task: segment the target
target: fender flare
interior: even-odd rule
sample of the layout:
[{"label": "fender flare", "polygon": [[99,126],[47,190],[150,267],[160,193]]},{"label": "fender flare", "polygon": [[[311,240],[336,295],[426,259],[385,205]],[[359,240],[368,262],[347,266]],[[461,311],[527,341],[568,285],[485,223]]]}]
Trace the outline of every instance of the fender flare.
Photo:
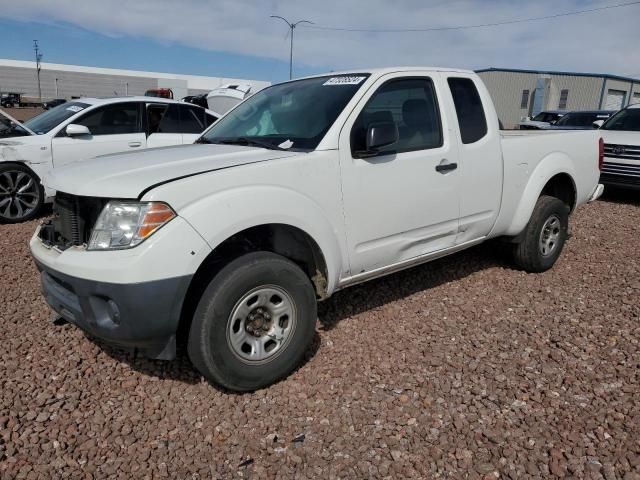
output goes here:
[{"label": "fender flare", "polygon": [[566,154],[559,152],[553,152],[542,159],[531,174],[522,194],[511,223],[505,232],[505,236],[513,236],[517,235],[523,231],[529,221],[541,192],[549,181],[558,174],[565,174],[569,176],[575,187],[575,169],[572,161]]},{"label": "fender flare", "polygon": [[178,214],[189,222],[208,244],[214,250],[226,240],[236,234],[253,227],[271,224],[281,224],[294,227],[304,232],[316,242],[324,258],[327,270],[327,294],[331,295],[335,290],[340,276],[348,260],[341,255],[344,250],[340,248],[339,235],[319,205],[309,197],[300,192],[279,186],[263,185],[253,185],[229,189],[200,199],[186,206]]}]

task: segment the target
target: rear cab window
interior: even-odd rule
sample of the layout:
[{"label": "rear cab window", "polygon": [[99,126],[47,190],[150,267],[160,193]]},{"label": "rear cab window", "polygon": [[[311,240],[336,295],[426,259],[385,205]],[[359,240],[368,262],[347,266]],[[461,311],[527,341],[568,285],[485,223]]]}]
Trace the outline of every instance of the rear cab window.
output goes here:
[{"label": "rear cab window", "polygon": [[462,142],[464,144],[469,144],[474,143],[485,137],[487,133],[487,123],[485,113],[479,93],[473,80],[469,78],[450,77],[447,80],[453,99],[457,116]]}]

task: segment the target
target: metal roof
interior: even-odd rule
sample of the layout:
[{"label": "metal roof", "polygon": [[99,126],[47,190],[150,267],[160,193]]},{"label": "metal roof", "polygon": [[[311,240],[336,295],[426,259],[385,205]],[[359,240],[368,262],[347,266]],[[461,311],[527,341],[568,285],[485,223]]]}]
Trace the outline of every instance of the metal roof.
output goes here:
[{"label": "metal roof", "polygon": [[523,69],[501,68],[490,67],[490,68],[476,70],[476,73],[489,72],[500,72],[523,73],[538,74],[561,75],[571,76],[604,78],[632,82],[640,82],[640,79],[609,74],[589,73],[574,72],[554,71],[532,70]]}]

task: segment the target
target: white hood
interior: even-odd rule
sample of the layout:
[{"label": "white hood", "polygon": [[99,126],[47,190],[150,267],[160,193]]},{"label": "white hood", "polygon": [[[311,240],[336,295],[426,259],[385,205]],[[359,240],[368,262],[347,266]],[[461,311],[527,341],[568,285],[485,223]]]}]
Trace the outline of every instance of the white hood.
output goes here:
[{"label": "white hood", "polygon": [[79,161],[50,171],[45,177],[43,184],[55,190],[77,195],[116,198],[138,198],[142,192],[156,185],[198,174],[236,166],[298,155],[300,153],[231,145],[194,144],[160,148],[103,156],[88,160]]},{"label": "white hood", "polygon": [[611,130],[607,130],[599,129],[598,132],[602,137],[606,144],[612,144],[625,145],[640,146],[640,132],[632,131]]}]

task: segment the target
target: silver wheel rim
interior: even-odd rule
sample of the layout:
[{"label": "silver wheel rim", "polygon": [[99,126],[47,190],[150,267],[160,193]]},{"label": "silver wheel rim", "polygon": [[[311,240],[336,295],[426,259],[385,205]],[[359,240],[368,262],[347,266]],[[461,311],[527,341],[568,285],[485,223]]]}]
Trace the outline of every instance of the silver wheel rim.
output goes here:
[{"label": "silver wheel rim", "polygon": [[259,364],[269,362],[285,349],[293,335],[296,327],[297,316],[294,302],[288,293],[280,287],[272,285],[265,285],[253,289],[244,295],[235,305],[229,318],[227,326],[227,341],[233,353],[243,362],[249,364]]},{"label": "silver wheel rim", "polygon": [[547,219],[542,228],[540,236],[539,245],[540,253],[546,257],[554,253],[560,241],[561,229],[561,223],[560,218],[556,215],[552,215]]},{"label": "silver wheel rim", "polygon": [[0,173],[0,215],[5,218],[10,219],[18,219],[26,217],[34,211],[38,205],[40,194],[38,185],[33,176],[25,172],[18,170],[9,170]]}]

